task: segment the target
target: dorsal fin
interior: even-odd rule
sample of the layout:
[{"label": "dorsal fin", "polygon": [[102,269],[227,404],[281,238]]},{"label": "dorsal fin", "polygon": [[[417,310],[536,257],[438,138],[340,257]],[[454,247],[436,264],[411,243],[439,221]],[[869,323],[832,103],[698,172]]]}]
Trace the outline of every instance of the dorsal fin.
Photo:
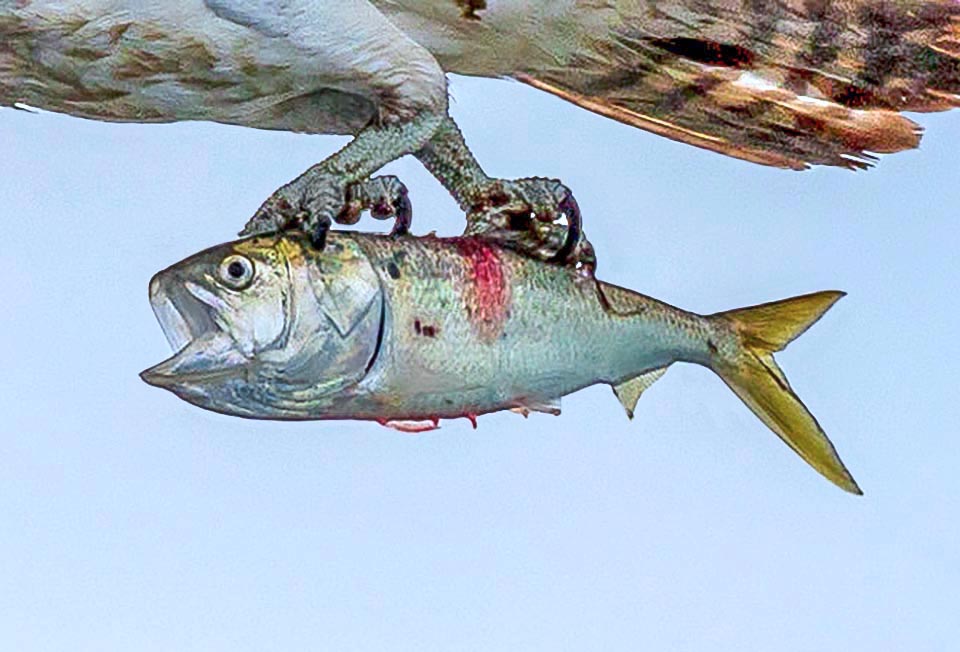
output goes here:
[{"label": "dorsal fin", "polygon": [[625,409],[629,418],[633,419],[636,406],[641,395],[645,391],[665,373],[668,367],[666,366],[648,371],[631,379],[617,385],[612,386],[615,394]]}]

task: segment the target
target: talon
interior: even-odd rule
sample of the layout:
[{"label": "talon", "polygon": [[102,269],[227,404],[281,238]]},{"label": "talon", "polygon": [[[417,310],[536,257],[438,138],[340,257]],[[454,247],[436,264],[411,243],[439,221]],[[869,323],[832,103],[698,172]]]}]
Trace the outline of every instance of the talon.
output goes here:
[{"label": "talon", "polygon": [[412,219],[412,208],[407,189],[403,183],[395,176],[380,176],[350,185],[347,191],[348,202],[344,210],[337,218],[336,222],[352,224],[356,222],[364,210],[368,210],[375,219],[385,219],[394,218],[395,222],[390,235],[397,236],[408,234]]},{"label": "talon", "polygon": [[401,185],[402,191],[397,198],[397,201],[394,207],[395,217],[395,222],[390,236],[398,237],[408,234],[412,221],[412,205],[405,187]]},{"label": "talon", "polygon": [[571,262],[569,258],[574,252],[581,240],[582,234],[582,215],[578,204],[571,190],[567,189],[564,198],[557,207],[559,212],[567,217],[567,228],[564,242],[550,261],[562,263]]},{"label": "talon", "polygon": [[397,218],[391,234],[400,235],[407,233],[411,222],[412,210],[406,186],[395,176],[375,177],[354,183],[346,183],[341,176],[320,171],[309,171],[291,183],[279,189],[263,203],[241,232],[243,236],[299,229],[310,233],[315,244],[323,245],[331,223],[355,224],[366,209],[377,219]]},{"label": "talon", "polygon": [[[510,181],[493,180],[468,214],[467,235],[481,235],[498,241],[504,245],[546,262],[591,270],[596,265],[593,251],[583,232],[581,212],[572,192],[558,180],[536,177]],[[557,222],[560,216],[565,217],[566,224]]]},{"label": "talon", "polygon": [[329,221],[321,220],[312,231],[310,235],[311,245],[318,251],[322,251],[325,247],[330,226]]},{"label": "talon", "polygon": [[363,204],[355,199],[348,200],[344,207],[336,217],[336,222],[340,224],[352,225],[358,222],[361,216],[363,209]]}]

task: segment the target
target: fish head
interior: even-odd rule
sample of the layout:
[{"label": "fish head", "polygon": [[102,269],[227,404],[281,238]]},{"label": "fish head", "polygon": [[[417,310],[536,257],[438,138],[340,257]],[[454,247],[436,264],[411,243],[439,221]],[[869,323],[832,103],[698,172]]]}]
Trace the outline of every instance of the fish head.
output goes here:
[{"label": "fish head", "polygon": [[170,390],[191,403],[219,412],[257,418],[321,418],[337,393],[359,382],[371,368],[382,339],[383,299],[379,277],[365,254],[351,237],[331,235],[323,251],[317,251],[301,233],[267,237],[261,236],[217,246],[190,257],[156,274],[150,282],[150,302],[175,355],[140,374],[147,383]]}]

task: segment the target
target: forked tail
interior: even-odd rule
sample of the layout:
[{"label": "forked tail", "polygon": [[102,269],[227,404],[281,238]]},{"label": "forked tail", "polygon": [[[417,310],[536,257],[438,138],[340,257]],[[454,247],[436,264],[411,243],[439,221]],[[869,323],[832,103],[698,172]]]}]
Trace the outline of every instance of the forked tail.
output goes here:
[{"label": "forked tail", "polygon": [[854,494],[863,494],[815,418],[792,390],[785,376],[774,360],[773,353],[780,351],[817,321],[845,293],[833,291],[825,291],[761,305],[714,314],[711,319],[726,322],[738,336],[740,345],[733,352],[719,350],[711,362],[712,368],[758,417],[818,472],[843,489]]}]

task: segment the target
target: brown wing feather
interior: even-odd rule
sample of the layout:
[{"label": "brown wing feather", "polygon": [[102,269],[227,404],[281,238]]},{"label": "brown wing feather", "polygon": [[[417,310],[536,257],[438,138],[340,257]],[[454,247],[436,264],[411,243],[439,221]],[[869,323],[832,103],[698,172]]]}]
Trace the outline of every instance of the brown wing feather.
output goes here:
[{"label": "brown wing feather", "polygon": [[793,169],[822,164],[856,169],[870,166],[876,155],[918,147],[921,129],[899,111],[940,111],[960,106],[960,0],[668,0],[656,3],[614,2],[619,19],[606,38],[591,41],[568,61],[515,74],[515,78],[605,116],[689,144],[756,163]]}]

